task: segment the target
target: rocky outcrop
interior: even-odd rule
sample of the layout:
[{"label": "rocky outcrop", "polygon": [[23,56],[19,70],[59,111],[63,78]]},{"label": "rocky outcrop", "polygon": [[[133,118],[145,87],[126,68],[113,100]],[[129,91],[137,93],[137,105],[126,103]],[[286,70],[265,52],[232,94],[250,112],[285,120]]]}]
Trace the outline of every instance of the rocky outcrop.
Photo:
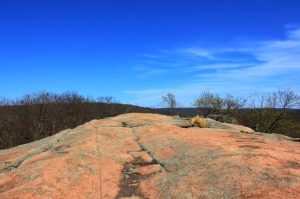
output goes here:
[{"label": "rocky outcrop", "polygon": [[144,198],[155,199],[176,198],[180,199],[209,198],[299,198],[300,192],[300,143],[270,135],[251,133],[251,129],[238,125],[219,123],[209,120],[212,128],[188,128],[190,123],[180,118],[154,114],[144,114],[133,113],[100,120],[94,120],[74,129],[69,129],[42,140],[10,149],[0,151],[0,199],[23,198],[71,199],[78,198]]},{"label": "rocky outcrop", "polygon": [[205,118],[205,123],[207,128],[225,129],[230,130],[240,131],[245,132],[252,133],[255,131],[251,129],[251,128],[236,124],[228,123],[223,123],[209,118]]}]

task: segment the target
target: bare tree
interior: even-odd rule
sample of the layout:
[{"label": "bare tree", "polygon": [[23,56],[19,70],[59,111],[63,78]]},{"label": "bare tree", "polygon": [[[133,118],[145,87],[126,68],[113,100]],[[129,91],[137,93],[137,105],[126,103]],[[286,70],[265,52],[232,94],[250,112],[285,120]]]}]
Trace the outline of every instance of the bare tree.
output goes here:
[{"label": "bare tree", "polygon": [[165,96],[162,96],[162,99],[165,104],[167,104],[168,108],[174,109],[174,107],[175,109],[177,105],[177,101],[175,95],[171,93],[167,93]]},{"label": "bare tree", "polygon": [[1,97],[0,95],[0,106],[6,106],[11,104],[11,102],[8,98],[4,97]]},{"label": "bare tree", "polygon": [[277,129],[281,127],[285,119],[288,109],[296,107],[300,101],[300,97],[295,92],[290,89],[283,90],[279,90],[270,94],[259,96],[252,98],[250,106],[253,110],[252,116],[253,118],[252,120],[256,122],[256,131],[262,131],[268,133],[273,133]]},{"label": "bare tree", "polygon": [[249,116],[252,118],[247,121],[255,124],[250,126],[255,127],[255,129],[258,133],[259,132],[266,128],[266,121],[268,117],[269,112],[271,112],[266,109],[266,100],[267,96],[263,95],[260,95],[262,96],[256,94],[256,95],[249,97],[248,101],[249,103],[249,105],[248,105],[251,109],[251,113],[249,113]]},{"label": "bare tree", "polygon": [[223,105],[223,99],[216,94],[214,94],[209,91],[204,91],[199,97],[195,99],[192,105],[193,105],[202,109],[203,110],[204,116],[206,116],[217,113],[218,112],[222,109]]},{"label": "bare tree", "polygon": [[108,103],[106,104],[117,103],[121,103],[112,96],[101,96],[97,98],[97,102]]},{"label": "bare tree", "polygon": [[275,110],[273,120],[271,120],[265,132],[268,133],[272,133],[275,129],[279,127],[279,125],[280,121],[284,119],[287,109],[293,108],[299,104],[300,100],[300,96],[299,96],[293,91],[289,89],[285,89],[287,90],[280,90],[276,92],[274,92],[268,96],[266,101],[267,103],[267,108],[271,108]]},{"label": "bare tree", "polygon": [[229,113],[231,109],[232,110],[237,110],[241,108],[245,105],[246,101],[247,100],[241,97],[235,97],[229,94],[223,99],[223,108],[225,109],[226,113]]}]

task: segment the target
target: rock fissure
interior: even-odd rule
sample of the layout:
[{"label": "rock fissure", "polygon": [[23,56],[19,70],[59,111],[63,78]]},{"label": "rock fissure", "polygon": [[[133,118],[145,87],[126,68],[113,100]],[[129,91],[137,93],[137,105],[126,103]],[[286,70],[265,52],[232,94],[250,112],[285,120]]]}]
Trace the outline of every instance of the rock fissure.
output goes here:
[{"label": "rock fissure", "polygon": [[138,187],[140,182],[154,175],[162,169],[165,170],[163,165],[158,162],[145,148],[142,144],[139,143],[139,140],[132,130],[132,133],[135,138],[135,140],[139,146],[141,150],[137,151],[132,151],[128,152],[133,158],[132,162],[125,163],[122,173],[122,179],[120,185],[120,189],[118,194],[117,199],[132,197],[143,199],[147,199],[141,192]]},{"label": "rock fissure", "polygon": [[[298,199],[300,192],[300,159],[299,142],[293,142],[272,134],[242,133],[248,131],[246,127],[232,124],[232,129],[212,128],[181,128],[186,122],[182,118],[153,114],[130,113],[107,119],[92,121],[78,127],[35,142],[10,149],[0,151],[0,199],[21,198],[63,198],[67,199],[78,198],[156,199],[173,198],[278,198]],[[97,127],[99,131],[93,131]]]},{"label": "rock fissure", "polygon": [[147,153],[153,160],[155,163],[160,165],[163,169],[164,170],[167,172],[171,172],[165,168],[167,167],[153,155],[145,146],[141,144],[139,140],[141,139],[136,135],[135,130],[134,128],[130,128],[132,129],[132,133],[135,138],[137,143],[140,147],[142,150],[143,151]]},{"label": "rock fissure", "polygon": [[134,161],[125,164],[122,173],[122,179],[120,185],[120,189],[117,197],[116,198],[118,199],[130,197],[137,197],[141,199],[146,199],[146,198],[141,192],[138,187],[139,183],[143,180],[147,179],[150,176],[148,175],[142,175],[142,174],[138,172],[139,168],[143,167],[143,165],[139,163],[134,163]]},{"label": "rock fissure", "polygon": [[172,172],[170,171],[167,169],[166,170],[166,166],[160,161],[156,158],[155,157],[152,153],[147,150],[143,145],[138,142],[138,139],[137,142],[142,149],[144,151],[152,158],[155,163],[160,165],[163,169],[164,170],[167,172]]}]

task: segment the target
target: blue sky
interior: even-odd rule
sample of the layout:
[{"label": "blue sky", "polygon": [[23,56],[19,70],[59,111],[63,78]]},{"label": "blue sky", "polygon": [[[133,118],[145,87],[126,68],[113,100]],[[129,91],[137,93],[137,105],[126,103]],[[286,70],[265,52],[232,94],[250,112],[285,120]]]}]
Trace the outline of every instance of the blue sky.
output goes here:
[{"label": "blue sky", "polygon": [[156,106],[160,105],[162,95],[172,91],[182,106],[189,106],[195,97],[206,89],[221,95],[229,94],[246,96],[256,93],[268,92],[282,88],[290,88],[300,93],[300,1],[294,0],[179,0],[112,0],[108,1],[76,0],[52,0],[34,1],[0,0],[0,95],[12,98],[28,93],[45,90],[53,92],[62,92],[68,90],[74,90],[85,95],[96,96],[113,95],[122,102],[147,106]]}]

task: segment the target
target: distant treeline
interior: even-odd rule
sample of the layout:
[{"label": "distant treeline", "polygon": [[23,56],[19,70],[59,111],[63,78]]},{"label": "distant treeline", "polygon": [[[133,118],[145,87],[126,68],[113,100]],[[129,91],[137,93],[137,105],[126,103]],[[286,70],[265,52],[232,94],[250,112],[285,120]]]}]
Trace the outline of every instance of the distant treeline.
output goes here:
[{"label": "distant treeline", "polygon": [[102,97],[97,100],[90,99],[74,92],[69,92],[61,94],[56,94],[45,92],[39,93],[26,95],[19,99],[13,101],[2,98],[0,101],[0,149],[3,149],[34,141],[54,134],[68,128],[73,128],[91,120],[114,116],[124,113],[135,112],[151,112],[151,109],[135,106],[115,103],[112,97]]},{"label": "distant treeline", "polygon": [[[213,115],[209,115],[206,117],[210,117],[221,122],[226,122],[231,123],[232,119],[239,124],[249,127],[257,131],[257,122],[260,121],[260,128],[263,130],[258,130],[263,133],[278,114],[279,116],[282,111],[281,109],[277,109],[264,108],[260,109],[254,108],[240,108],[242,109],[234,110],[228,112],[224,110],[217,110]],[[278,122],[277,127],[272,133],[281,134],[296,138],[300,138],[300,109],[287,109],[284,113],[284,118]],[[201,115],[205,115],[206,110],[203,108],[162,108],[160,109],[155,109],[154,111],[161,114],[170,115],[178,115],[182,117],[186,117],[187,118],[192,117],[198,114]]]},{"label": "distant treeline", "polygon": [[292,109],[280,109],[260,107],[248,108],[242,108],[238,106],[234,109],[222,109],[206,106],[208,108],[168,108],[154,109],[124,104],[121,104],[111,96],[101,97],[96,100],[83,96],[74,92],[68,92],[61,94],[57,94],[45,92],[28,94],[16,100],[11,100],[0,98],[0,150],[35,141],[54,134],[68,128],[72,128],[94,119],[116,116],[120,114],[133,112],[148,113],[156,113],[168,115],[178,115],[182,117],[192,117],[198,114],[218,120],[222,122],[229,122],[234,121],[258,131],[267,132],[270,127],[277,127],[272,129],[272,133],[284,134],[293,137],[300,137],[300,110]]},{"label": "distant treeline", "polygon": [[[294,137],[300,137],[300,129],[299,110],[295,110],[300,107],[300,95],[291,89],[287,88],[288,89],[282,89],[261,95],[257,94],[247,97],[247,98],[235,96],[228,94],[225,96],[221,96],[216,93],[213,93],[209,91],[203,91],[192,103],[193,106],[198,108],[200,114],[206,117],[210,117],[223,122],[239,123],[253,129],[258,132],[275,133],[283,134]],[[176,108],[178,103],[174,93],[167,93],[162,99],[169,109],[177,114],[183,116],[187,116],[196,113],[195,109],[188,108],[178,109]],[[168,109],[165,109],[166,113]]]}]

